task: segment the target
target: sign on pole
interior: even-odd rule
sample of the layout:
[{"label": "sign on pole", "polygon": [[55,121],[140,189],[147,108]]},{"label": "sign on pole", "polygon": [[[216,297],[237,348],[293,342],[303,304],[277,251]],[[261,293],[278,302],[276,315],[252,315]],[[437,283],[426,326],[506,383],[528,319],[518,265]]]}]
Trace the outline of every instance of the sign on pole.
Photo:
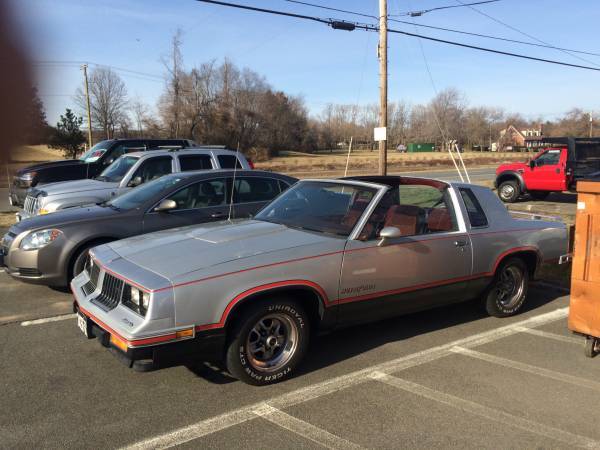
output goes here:
[{"label": "sign on pole", "polygon": [[374,128],[374,139],[376,142],[385,141],[387,140],[387,131],[386,133],[387,128],[385,127],[378,127]]}]

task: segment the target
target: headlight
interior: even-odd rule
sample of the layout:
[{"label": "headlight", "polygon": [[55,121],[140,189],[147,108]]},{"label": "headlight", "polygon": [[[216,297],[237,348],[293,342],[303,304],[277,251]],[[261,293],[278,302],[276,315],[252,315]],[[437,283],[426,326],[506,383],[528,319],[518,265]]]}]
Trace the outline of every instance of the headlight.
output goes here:
[{"label": "headlight", "polygon": [[63,233],[57,229],[48,229],[34,232],[29,234],[21,241],[20,246],[21,250],[32,250],[41,248],[49,244],[58,238]]},{"label": "headlight", "polygon": [[133,286],[128,287],[130,290],[129,301],[124,302],[126,306],[145,317],[145,315],[149,307],[150,294],[137,288]]}]

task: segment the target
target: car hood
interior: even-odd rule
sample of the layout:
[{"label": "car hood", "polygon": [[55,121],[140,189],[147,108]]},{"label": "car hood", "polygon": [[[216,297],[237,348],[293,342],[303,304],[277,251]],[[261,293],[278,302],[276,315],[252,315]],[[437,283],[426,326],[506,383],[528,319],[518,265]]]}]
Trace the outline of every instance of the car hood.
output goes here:
[{"label": "car hood", "polygon": [[496,174],[498,174],[505,171],[514,171],[523,170],[529,167],[527,163],[517,162],[515,163],[509,163],[500,165],[496,170]]},{"label": "car hood", "polygon": [[20,175],[34,171],[37,172],[41,171],[45,169],[50,169],[58,167],[62,167],[79,165],[86,164],[82,161],[78,160],[62,160],[60,161],[55,161],[47,162],[36,164],[22,168],[17,171],[17,175]]},{"label": "car hood", "polygon": [[85,179],[81,180],[68,181],[51,183],[40,186],[39,190],[46,192],[48,196],[59,195],[73,193],[82,193],[88,191],[97,191],[114,189],[118,187],[119,183],[104,182],[92,179]]},{"label": "car hood", "polygon": [[264,254],[287,250],[300,247],[315,245],[319,247],[327,241],[345,242],[339,239],[294,229],[281,225],[251,219],[232,223],[222,222],[162,231],[133,237],[107,244],[113,251],[123,258],[148,270],[174,281],[180,276],[229,262],[252,258]]},{"label": "car hood", "polygon": [[53,228],[59,229],[67,224],[98,220],[104,218],[114,217],[123,213],[112,208],[93,205],[85,206],[75,207],[57,211],[51,214],[40,215],[31,217],[19,222],[11,227],[11,231],[17,234],[24,231],[28,231]]}]

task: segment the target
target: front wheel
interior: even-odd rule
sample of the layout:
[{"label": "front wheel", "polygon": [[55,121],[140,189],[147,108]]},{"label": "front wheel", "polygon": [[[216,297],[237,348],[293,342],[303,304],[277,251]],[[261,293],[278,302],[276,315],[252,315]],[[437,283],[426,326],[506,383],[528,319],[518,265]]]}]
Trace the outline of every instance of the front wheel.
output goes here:
[{"label": "front wheel", "polygon": [[526,298],[528,290],[529,275],[527,267],[521,258],[509,258],[500,265],[495,274],[492,282],[486,291],[484,298],[485,308],[489,315],[496,317],[506,317],[516,314],[521,308]]},{"label": "front wheel", "polygon": [[501,183],[498,187],[498,194],[501,200],[506,203],[514,203],[519,197],[521,193],[519,185],[517,181],[512,180],[508,180]]},{"label": "front wheel", "polygon": [[244,316],[240,318],[233,329],[226,353],[226,365],[228,370],[233,376],[246,383],[259,386],[275,383],[289,377],[306,353],[309,339],[309,318],[303,308],[294,301],[283,299],[274,299],[267,302],[262,302],[245,311]]}]

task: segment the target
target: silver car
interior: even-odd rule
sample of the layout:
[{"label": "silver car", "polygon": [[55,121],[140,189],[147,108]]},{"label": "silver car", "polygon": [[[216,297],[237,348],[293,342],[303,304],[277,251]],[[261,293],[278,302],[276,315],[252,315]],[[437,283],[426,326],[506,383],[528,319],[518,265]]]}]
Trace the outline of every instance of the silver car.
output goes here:
[{"label": "silver car", "polygon": [[185,149],[157,150],[150,152],[134,152],[121,156],[94,179],[86,179],[45,184],[38,189],[33,188],[29,191],[24,203],[24,209],[17,214],[17,220],[22,220],[38,215],[42,215],[77,206],[100,203],[122,194],[135,187],[169,173],[181,172],[195,170],[205,170],[233,168],[236,164],[239,169],[253,169],[243,154],[228,150],[217,148],[205,148],[199,149],[187,148]]},{"label": "silver car", "polygon": [[255,385],[269,384],[290,376],[306,353],[309,336],[315,332],[384,318],[480,297],[489,314],[500,317],[518,313],[527,297],[528,283],[543,263],[556,263],[567,251],[567,231],[564,223],[514,219],[494,193],[485,187],[420,178],[390,177],[361,177],[338,180],[301,180],[258,213],[253,220],[207,224],[134,237],[93,248],[86,270],[71,282],[80,328],[87,337],[98,337],[104,346],[115,348],[124,361],[137,369],[158,368],[171,357],[224,358],[231,375]]}]

